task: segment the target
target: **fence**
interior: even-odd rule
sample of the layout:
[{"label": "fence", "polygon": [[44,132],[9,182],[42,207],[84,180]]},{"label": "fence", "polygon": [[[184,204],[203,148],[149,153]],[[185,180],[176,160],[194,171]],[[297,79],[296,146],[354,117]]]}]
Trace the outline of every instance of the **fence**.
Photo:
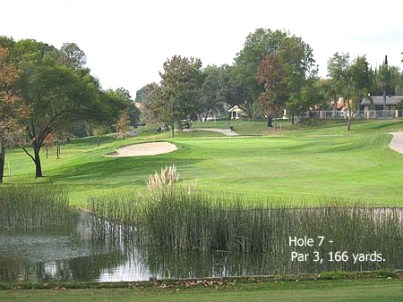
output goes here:
[{"label": "fence", "polygon": [[[403,110],[356,110],[358,111],[352,112],[353,118],[358,119],[380,119],[403,118]],[[350,111],[309,111],[306,113],[306,117],[310,118],[329,119],[347,119],[350,115]]]}]

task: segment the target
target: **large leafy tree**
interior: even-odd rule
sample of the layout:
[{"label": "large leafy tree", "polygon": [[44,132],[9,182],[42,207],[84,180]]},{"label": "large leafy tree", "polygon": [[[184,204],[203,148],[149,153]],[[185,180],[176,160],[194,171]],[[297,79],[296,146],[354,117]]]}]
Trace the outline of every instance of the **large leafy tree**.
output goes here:
[{"label": "large leafy tree", "polygon": [[338,97],[345,97],[348,93],[348,89],[350,80],[349,69],[351,64],[350,57],[348,53],[340,53],[336,52],[328,61],[328,65],[327,66],[329,79],[327,83],[326,88],[327,93],[331,98],[331,102],[333,105],[335,111],[337,108]]},{"label": "large leafy tree", "polygon": [[9,52],[7,48],[0,46],[0,183],[3,182],[5,157],[6,153],[6,148],[14,146],[22,142],[23,132],[23,121],[29,112],[29,107],[24,106],[17,94],[12,92],[13,87],[20,76],[20,72],[16,65],[9,60]]},{"label": "large leafy tree", "polygon": [[146,85],[141,88],[141,92],[142,98],[141,100],[144,105],[145,111],[145,120],[149,123],[160,123],[164,125],[168,125],[171,118],[167,113],[169,109],[164,107],[170,104],[168,102],[163,100],[163,94],[161,85],[157,83],[153,82]]},{"label": "large leafy tree", "polygon": [[373,84],[368,62],[365,56],[358,56],[355,60],[351,61],[348,53],[344,54],[335,53],[332,58],[329,59],[328,64],[328,71],[331,78],[332,89],[334,89],[333,94],[343,97],[345,100],[345,105],[347,112],[348,123],[347,124],[347,130],[350,131],[352,122],[360,105],[361,100],[365,97],[367,97]]},{"label": "large leafy tree", "polygon": [[285,102],[285,106],[288,110],[293,123],[294,123],[294,115],[308,109],[309,102],[303,100],[301,94],[304,89],[310,89],[305,86],[310,86],[316,78],[317,70],[313,56],[313,51],[309,44],[305,43],[302,38],[292,35],[294,36],[287,36],[281,44],[281,48],[279,53],[284,62],[285,70],[285,76],[284,80],[286,88],[287,94]]},{"label": "large leafy tree", "polygon": [[176,55],[164,62],[163,67],[163,72],[160,72],[161,80],[162,97],[159,101],[161,102],[163,110],[160,111],[160,115],[156,117],[161,121],[167,122],[171,129],[171,136],[174,137],[175,123],[180,129],[182,126],[182,120],[186,119],[189,115],[196,113],[197,109],[197,102],[196,102],[202,82],[202,74],[201,70],[202,64],[201,60],[196,58],[189,58]]},{"label": "large leafy tree", "polygon": [[40,155],[40,150],[47,136],[54,132],[61,131],[69,127],[76,122],[84,120],[103,118],[102,110],[100,110],[99,97],[100,87],[97,81],[91,75],[88,69],[81,68],[77,62],[71,65],[71,61],[66,61],[66,54],[50,45],[32,40],[21,40],[16,43],[12,50],[14,56],[22,73],[16,84],[21,98],[26,107],[30,107],[31,111],[25,123],[25,128],[32,147],[32,154],[27,148],[23,149],[35,164],[35,177],[43,177]]},{"label": "large leafy tree", "polygon": [[225,70],[228,67],[225,65],[220,67],[214,66],[207,66],[203,71],[204,80],[201,89],[199,97],[199,110],[204,117],[204,121],[206,121],[209,113],[211,112],[215,113],[219,111],[223,111],[223,106],[225,98],[226,90],[228,86],[228,80],[227,74]]},{"label": "large leafy tree", "polygon": [[[319,105],[322,109],[323,108],[327,109],[329,105],[329,101],[334,99],[333,95],[333,91],[330,85],[329,79],[310,78],[304,86],[301,91],[301,110],[305,110],[307,108],[312,108]],[[333,108],[337,108],[336,105],[333,104]]]},{"label": "large leafy tree", "polygon": [[232,75],[232,81],[238,92],[237,95],[241,97],[232,100],[232,105],[237,105],[245,111],[248,117],[252,118],[253,114],[254,103],[258,98],[263,89],[263,85],[258,83],[256,79],[259,63],[266,58],[269,53],[277,53],[280,47],[281,41],[287,37],[286,33],[282,31],[273,31],[269,29],[258,28],[255,32],[249,34],[246,39],[243,49],[238,53],[235,59],[234,69]]},{"label": "large leafy tree", "polygon": [[[300,93],[308,78],[316,74],[315,62],[313,58],[313,52],[310,46],[299,37],[290,34],[284,31],[265,29],[260,28],[248,36],[243,49],[236,55],[233,76],[233,81],[237,87],[242,88],[242,100],[237,100],[237,105],[244,109],[251,118],[253,114],[254,102],[262,93],[267,95],[266,87],[269,81],[270,83],[278,82],[277,87],[283,89],[284,88],[282,100],[278,99],[277,103],[281,102],[284,109],[289,101],[294,104],[300,100]],[[267,68],[261,67],[259,72],[259,65],[266,65],[273,64],[274,60],[282,63],[281,74],[281,85],[279,77]],[[268,70],[275,79],[269,80],[269,74],[265,75],[266,81],[262,81],[262,70]],[[277,108],[272,108],[273,113]],[[279,96],[280,92],[275,93]],[[264,107],[267,112],[267,106]]]},{"label": "large leafy tree", "polygon": [[350,131],[353,118],[354,118],[359,107],[361,100],[368,95],[371,85],[369,65],[365,56],[358,56],[351,64],[347,71],[347,76],[349,80],[346,87],[347,88],[346,95],[348,100],[347,104],[347,108],[349,113],[348,118],[347,130]]}]

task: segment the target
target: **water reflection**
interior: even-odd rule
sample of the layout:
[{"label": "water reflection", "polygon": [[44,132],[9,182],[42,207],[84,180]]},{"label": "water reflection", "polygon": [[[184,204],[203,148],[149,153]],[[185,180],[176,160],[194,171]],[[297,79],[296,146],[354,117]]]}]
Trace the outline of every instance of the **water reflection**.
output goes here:
[{"label": "water reflection", "polygon": [[[151,278],[191,278],[278,274],[293,273],[314,273],[329,270],[339,269],[348,270],[370,270],[388,268],[403,268],[403,243],[401,235],[396,236],[395,244],[382,251],[385,261],[376,262],[368,261],[359,262],[355,264],[351,261],[326,261],[322,263],[311,261],[290,261],[290,256],[293,249],[286,244],[287,238],[278,253],[229,253],[224,251],[200,252],[175,252],[159,247],[144,245],[139,245],[134,241],[106,237],[102,240],[93,238],[93,221],[88,213],[79,213],[74,221],[62,228],[57,228],[29,231],[1,231],[0,236],[0,281],[48,281],[52,280],[67,281],[98,281],[105,282],[147,280]],[[343,246],[336,245],[316,249],[324,258],[329,256],[329,252],[343,251]],[[348,252],[371,252],[377,249],[376,244],[369,250]],[[306,252],[312,253],[312,248],[300,248],[301,253]]]}]

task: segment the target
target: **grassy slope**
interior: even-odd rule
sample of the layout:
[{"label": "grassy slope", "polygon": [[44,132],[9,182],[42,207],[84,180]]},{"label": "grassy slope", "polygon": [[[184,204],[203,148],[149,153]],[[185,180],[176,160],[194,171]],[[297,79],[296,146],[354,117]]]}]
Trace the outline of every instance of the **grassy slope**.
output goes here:
[{"label": "grassy slope", "polygon": [[[50,158],[46,159],[43,152],[43,167],[45,178],[38,180],[33,180],[34,167],[29,158],[19,150],[13,150],[7,154],[12,173],[12,178],[5,178],[6,183],[54,182],[69,185],[73,204],[85,206],[87,197],[101,193],[107,190],[144,190],[148,175],[165,166],[173,163],[177,165],[183,183],[189,183],[196,180],[199,189],[210,192],[221,192],[242,193],[247,198],[274,196],[295,204],[316,204],[318,200],[343,199],[350,201],[358,201],[372,205],[402,206],[403,176],[402,178],[403,156],[387,148],[390,138],[389,132],[403,129],[403,121],[389,121],[355,122],[352,132],[346,132],[344,123],[326,123],[318,127],[297,126],[291,127],[283,126],[279,131],[267,130],[265,122],[256,122],[230,121],[236,131],[249,137],[228,138],[219,134],[201,131],[180,134],[171,140],[168,133],[156,135],[151,129],[142,131],[141,136],[123,140],[116,140],[110,137],[103,138],[101,146],[97,147],[95,138],[75,140],[69,145],[62,147],[62,159],[55,159],[54,150],[50,151]],[[177,144],[179,150],[170,154],[148,157],[116,158],[107,158],[102,155],[113,151],[118,146],[152,140],[167,140]],[[228,120],[215,123],[197,123],[192,127],[211,127],[224,128],[228,127]]]},{"label": "grassy slope", "polygon": [[72,290],[14,290],[0,291],[0,301],[28,301],[32,302],[53,301],[58,302],[117,301],[115,302],[132,301],[228,301],[234,302],[239,301],[301,301],[319,301],[363,301],[367,302],[390,301],[402,301],[403,284],[401,280],[384,280],[372,279],[368,280],[355,280],[319,281],[285,282],[257,285],[248,284],[234,289],[224,290],[211,288],[207,289],[194,288],[190,289],[170,290],[157,289],[153,290],[129,289],[94,289]]}]

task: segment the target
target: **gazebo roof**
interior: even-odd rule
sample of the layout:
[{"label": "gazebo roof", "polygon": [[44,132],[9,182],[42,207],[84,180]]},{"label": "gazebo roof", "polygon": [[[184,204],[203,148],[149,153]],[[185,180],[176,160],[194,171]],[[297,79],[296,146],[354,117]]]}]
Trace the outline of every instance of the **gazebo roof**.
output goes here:
[{"label": "gazebo roof", "polygon": [[240,109],[238,105],[236,105],[234,106],[227,111],[230,112],[242,112],[243,110],[241,108]]}]

